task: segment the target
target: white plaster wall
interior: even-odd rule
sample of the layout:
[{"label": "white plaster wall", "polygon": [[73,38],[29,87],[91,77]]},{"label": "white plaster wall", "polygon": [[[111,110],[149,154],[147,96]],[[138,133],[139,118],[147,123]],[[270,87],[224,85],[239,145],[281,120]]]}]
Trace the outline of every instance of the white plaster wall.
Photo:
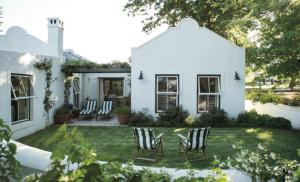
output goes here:
[{"label": "white plaster wall", "polygon": [[85,103],[85,101],[87,97],[90,99],[97,99],[98,101],[97,105],[99,106],[99,78],[124,78],[124,92],[123,90],[124,96],[129,96],[130,94],[130,73],[84,73],[82,76],[82,103]]},{"label": "white plaster wall", "polygon": [[280,104],[276,105],[272,103],[267,103],[263,104],[258,102],[253,102],[249,100],[246,100],[245,109],[245,110],[249,111],[254,109],[257,113],[262,114],[267,114],[274,117],[283,117],[290,120],[292,125],[293,129],[300,129],[300,107],[296,107],[288,106]]},{"label": "white plaster wall", "polygon": [[[132,49],[132,92],[131,96],[132,110],[139,111],[147,109],[151,115],[155,115],[155,74],[179,74],[179,89],[180,87],[179,100],[180,104],[192,114],[197,114],[197,74],[210,75],[214,74],[221,75],[221,108],[225,109],[230,116],[235,116],[244,110],[244,77],[245,55],[245,49],[237,46],[233,44],[206,28],[199,27],[195,20],[189,18],[181,21],[177,27],[172,28],[150,41],[139,47]],[[242,79],[238,81],[234,80],[234,74],[236,70]],[[145,79],[139,81],[138,77],[141,70]]]},{"label": "white plaster wall", "polygon": [[[1,102],[0,111],[0,118],[4,119],[8,124],[11,128],[13,132],[13,138],[16,139],[27,135],[41,129],[45,128],[46,119],[43,107],[44,89],[46,85],[45,78],[45,72],[37,70],[33,67],[34,61],[35,63],[46,56],[40,56],[28,53],[19,53],[4,51],[0,51],[0,104]],[[10,109],[11,101],[11,90],[10,79],[11,73],[24,74],[32,75],[33,82],[33,86],[35,90],[37,97],[32,99],[32,110],[31,121],[28,121],[17,124],[11,125],[11,107]],[[53,95],[57,100],[55,107],[51,110],[50,115],[50,121],[53,122],[53,113],[55,109],[63,104],[63,84],[64,76],[60,70],[62,60],[58,58],[52,57],[53,61],[53,77],[55,80],[52,84],[51,88],[53,91]]]}]

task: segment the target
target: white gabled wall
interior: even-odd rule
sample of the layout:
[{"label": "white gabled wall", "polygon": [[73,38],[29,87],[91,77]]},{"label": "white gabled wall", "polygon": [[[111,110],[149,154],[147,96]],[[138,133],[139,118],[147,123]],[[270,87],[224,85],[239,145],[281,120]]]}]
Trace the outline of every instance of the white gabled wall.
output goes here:
[{"label": "white gabled wall", "polygon": [[[225,109],[231,116],[235,116],[240,112],[244,110],[244,77],[245,49],[237,46],[233,44],[206,28],[199,27],[195,20],[189,18],[181,21],[177,27],[172,28],[150,41],[139,47],[132,49],[132,92],[131,96],[132,110],[139,111],[148,110],[150,114],[155,115],[155,74],[179,74],[179,89],[180,87],[179,100],[180,104],[192,114],[197,114],[197,75],[221,75],[221,108]],[[241,78],[239,81],[234,80],[234,74],[236,70]],[[138,77],[141,70],[145,79],[139,81]]]},{"label": "white gabled wall", "polygon": [[[51,90],[53,91],[53,97],[57,99],[56,104],[50,113],[50,122],[53,122],[53,114],[56,108],[60,107],[64,101],[64,76],[61,72],[61,65],[64,61],[63,54],[63,23],[57,18],[48,18],[48,44],[29,34],[23,29],[19,27],[13,27],[8,30],[6,34],[0,36],[0,101],[1,105],[0,110],[0,117],[9,124],[13,132],[13,138],[16,139],[27,135],[44,128],[46,123],[46,118],[43,106],[44,94],[45,96],[44,90],[46,86],[45,75],[45,71],[40,71],[34,68],[33,64],[38,61],[45,58],[52,59],[53,61],[53,65],[52,72],[54,81],[51,86]],[[32,99],[31,120],[12,125],[11,122],[11,86],[10,81],[12,73],[19,74],[24,74],[31,75],[33,80],[33,84],[37,97]],[[51,20],[55,20],[51,24]]]}]

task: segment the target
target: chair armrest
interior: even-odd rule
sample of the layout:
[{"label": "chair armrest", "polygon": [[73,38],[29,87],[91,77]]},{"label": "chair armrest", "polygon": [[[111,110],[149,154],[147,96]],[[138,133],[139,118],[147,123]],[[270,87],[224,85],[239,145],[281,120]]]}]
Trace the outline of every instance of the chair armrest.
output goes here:
[{"label": "chair armrest", "polygon": [[187,140],[187,138],[180,134],[177,134],[181,139],[186,140]]},{"label": "chair armrest", "polygon": [[164,134],[165,133],[161,133],[154,139],[160,139]]}]

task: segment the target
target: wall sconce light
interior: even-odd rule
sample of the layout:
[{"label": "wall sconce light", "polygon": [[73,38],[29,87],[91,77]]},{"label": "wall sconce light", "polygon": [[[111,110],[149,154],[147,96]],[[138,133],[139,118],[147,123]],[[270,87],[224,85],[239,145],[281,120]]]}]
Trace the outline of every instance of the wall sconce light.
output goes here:
[{"label": "wall sconce light", "polygon": [[144,79],[143,78],[143,75],[141,70],[138,78],[140,80]]},{"label": "wall sconce light", "polygon": [[234,79],[237,80],[241,80],[239,74],[238,75],[237,71],[235,71]]}]

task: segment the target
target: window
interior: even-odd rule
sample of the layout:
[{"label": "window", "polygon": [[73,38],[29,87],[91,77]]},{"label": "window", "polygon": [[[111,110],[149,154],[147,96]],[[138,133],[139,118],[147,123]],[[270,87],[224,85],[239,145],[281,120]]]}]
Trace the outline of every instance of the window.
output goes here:
[{"label": "window", "polygon": [[220,102],[220,76],[206,76],[202,75],[204,76],[198,76],[198,86],[197,111],[200,112],[206,112],[214,108],[219,108]]},{"label": "window", "polygon": [[31,119],[31,115],[30,111],[32,104],[32,98],[35,97],[35,93],[32,84],[31,80],[31,76],[27,75],[20,75],[12,74],[11,77],[11,112],[12,124],[18,123],[23,121],[27,121]]},{"label": "window", "polygon": [[123,83],[124,79],[122,78],[107,78],[105,79],[104,80],[104,94],[106,97],[110,97],[123,96]]},{"label": "window", "polygon": [[79,79],[77,78],[76,77],[73,81],[73,105],[75,108],[79,108],[80,107],[79,102],[80,104],[80,94]]},{"label": "window", "polygon": [[165,111],[170,108],[175,107],[179,105],[179,75],[156,75],[156,112],[161,112]]}]

